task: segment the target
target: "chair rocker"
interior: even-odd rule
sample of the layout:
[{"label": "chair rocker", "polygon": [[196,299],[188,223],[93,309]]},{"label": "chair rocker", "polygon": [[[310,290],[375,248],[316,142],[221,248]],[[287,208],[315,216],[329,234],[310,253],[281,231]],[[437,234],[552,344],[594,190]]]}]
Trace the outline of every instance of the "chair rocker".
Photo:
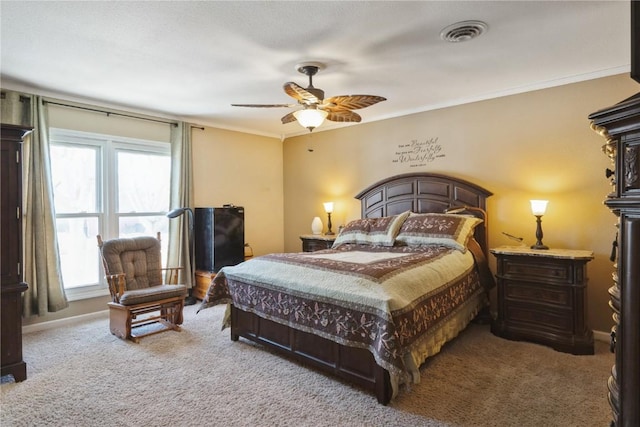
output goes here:
[{"label": "chair rocker", "polygon": [[[170,330],[180,331],[183,320],[184,299],[187,294],[187,289],[185,285],[177,283],[180,267],[161,268],[161,255],[160,232],[157,237],[145,236],[130,238],[120,238],[103,241],[99,234],[97,238],[112,301],[108,303],[110,327],[111,333],[122,339],[138,342],[142,337]],[[166,278],[166,285],[163,281],[163,274]],[[156,323],[161,324],[154,327]]]}]

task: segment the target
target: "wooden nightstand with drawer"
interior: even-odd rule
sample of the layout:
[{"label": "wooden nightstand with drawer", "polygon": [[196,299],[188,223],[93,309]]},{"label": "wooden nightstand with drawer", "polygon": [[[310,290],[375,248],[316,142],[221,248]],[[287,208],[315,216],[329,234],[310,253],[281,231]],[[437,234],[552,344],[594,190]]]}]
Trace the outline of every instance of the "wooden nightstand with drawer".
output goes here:
[{"label": "wooden nightstand with drawer", "polygon": [[491,249],[497,260],[497,318],[492,322],[491,329],[495,335],[508,339],[529,341],[550,346],[559,351],[575,354],[594,354],[593,332],[586,325],[587,284],[586,265],[593,257],[593,252],[584,250],[566,250],[560,249],[536,250],[523,247],[504,247]]},{"label": "wooden nightstand with drawer", "polygon": [[199,300],[203,300],[206,295],[208,290],[216,275],[216,273],[211,271],[201,270],[195,270],[195,285],[192,292],[193,296]]},{"label": "wooden nightstand with drawer", "polygon": [[335,235],[324,235],[320,234],[316,235],[311,234],[309,235],[301,235],[300,238],[302,241],[302,248],[303,252],[312,252],[324,249],[327,249],[331,248],[337,236]]},{"label": "wooden nightstand with drawer", "polygon": [[[195,270],[195,285],[193,289],[192,293],[194,297],[200,300],[204,299],[217,273],[212,271],[202,270]],[[247,261],[253,257],[253,252],[250,246],[249,247],[247,243],[245,246],[245,253],[244,260]]]}]

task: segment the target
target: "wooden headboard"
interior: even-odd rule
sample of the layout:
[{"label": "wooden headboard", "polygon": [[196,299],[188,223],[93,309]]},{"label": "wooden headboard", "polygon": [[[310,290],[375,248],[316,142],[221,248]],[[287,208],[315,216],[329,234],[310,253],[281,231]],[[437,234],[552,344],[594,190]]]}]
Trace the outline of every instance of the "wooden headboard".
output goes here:
[{"label": "wooden headboard", "polygon": [[425,213],[429,212],[442,213],[449,209],[459,207],[469,207],[478,208],[482,211],[471,210],[467,213],[481,217],[485,221],[475,228],[475,236],[485,253],[488,254],[488,240],[487,236],[488,228],[486,212],[486,199],[493,194],[484,188],[461,179],[445,175],[429,173],[410,173],[393,176],[380,181],[367,188],[354,197],[361,201],[361,218],[392,216],[409,210],[416,213]]}]

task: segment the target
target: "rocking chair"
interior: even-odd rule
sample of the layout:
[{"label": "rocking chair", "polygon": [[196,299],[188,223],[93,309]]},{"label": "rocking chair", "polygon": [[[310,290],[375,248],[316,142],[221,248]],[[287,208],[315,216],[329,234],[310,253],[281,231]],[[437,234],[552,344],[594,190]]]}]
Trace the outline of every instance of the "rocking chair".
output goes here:
[{"label": "rocking chair", "polygon": [[[161,261],[160,232],[156,237],[146,236],[114,239],[103,241],[99,234],[97,239],[112,300],[108,303],[111,333],[122,339],[127,339],[137,342],[145,336],[169,330],[179,331],[183,320],[184,299],[187,293],[186,285],[177,284],[179,268],[162,268]],[[166,274],[167,284],[163,284],[163,274]],[[137,328],[142,328],[140,334]]]}]

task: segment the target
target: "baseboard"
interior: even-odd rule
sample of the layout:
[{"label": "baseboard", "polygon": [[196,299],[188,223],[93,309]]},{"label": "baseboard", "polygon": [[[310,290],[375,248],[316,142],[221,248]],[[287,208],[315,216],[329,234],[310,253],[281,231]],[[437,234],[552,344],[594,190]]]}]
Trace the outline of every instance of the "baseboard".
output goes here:
[{"label": "baseboard", "polygon": [[103,311],[94,312],[70,317],[26,325],[22,327],[23,334],[47,330],[80,323],[91,320],[108,318],[109,310],[101,310]]},{"label": "baseboard", "polygon": [[598,331],[594,330],[593,332],[594,340],[600,341],[608,343],[610,342],[611,338],[610,332]]},{"label": "baseboard", "polygon": [[[108,318],[109,310],[104,310],[102,311],[94,312],[76,316],[60,319],[37,323],[23,326],[22,329],[23,334],[57,328],[83,322],[84,321],[106,318]],[[594,339],[598,341],[609,343],[611,338],[609,332],[599,331],[594,330],[593,333]]]}]

